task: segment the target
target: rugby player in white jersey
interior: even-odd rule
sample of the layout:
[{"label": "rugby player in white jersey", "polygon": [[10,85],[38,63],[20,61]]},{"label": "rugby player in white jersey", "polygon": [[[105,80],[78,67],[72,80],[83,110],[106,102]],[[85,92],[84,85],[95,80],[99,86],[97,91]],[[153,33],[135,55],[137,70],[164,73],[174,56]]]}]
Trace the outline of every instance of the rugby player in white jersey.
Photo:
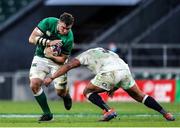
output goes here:
[{"label": "rugby player in white jersey", "polygon": [[82,53],[70,61],[55,72],[52,76],[48,77],[44,80],[44,84],[47,86],[56,78],[62,75],[72,69],[78,67],[82,65],[85,66],[92,71],[95,75],[95,76],[85,88],[83,92],[84,96],[91,102],[99,107],[103,110],[104,110],[104,114],[103,119],[99,120],[102,121],[108,121],[116,117],[118,115],[117,114],[114,109],[110,108],[102,99],[98,93],[104,92],[108,92],[108,93],[111,97],[115,91],[120,87],[126,91],[133,99],[144,104],[148,107],[159,112],[161,114],[162,114],[165,119],[169,121],[174,121],[175,119],[172,114],[166,111],[154,98],[143,93],[138,87],[135,81],[132,76],[128,66],[117,54],[111,51],[103,49],[104,48],[93,48],[95,49],[90,49]]}]

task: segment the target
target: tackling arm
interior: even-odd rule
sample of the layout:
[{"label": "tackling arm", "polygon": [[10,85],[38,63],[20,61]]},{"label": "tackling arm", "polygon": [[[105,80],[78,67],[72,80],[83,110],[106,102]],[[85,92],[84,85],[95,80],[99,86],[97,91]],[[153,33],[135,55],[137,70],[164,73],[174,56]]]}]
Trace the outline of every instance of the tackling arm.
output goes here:
[{"label": "tackling arm", "polygon": [[58,71],[55,72],[51,77],[51,79],[54,79],[66,73],[70,70],[74,68],[79,67],[81,65],[79,60],[77,59],[73,59],[71,60],[60,68],[59,67]]},{"label": "tackling arm", "polygon": [[65,62],[69,55],[61,54],[60,56],[56,56],[52,55],[50,58],[55,61],[55,62],[59,64],[63,64]]},{"label": "tackling arm", "polygon": [[44,81],[44,84],[47,86],[56,78],[66,73],[70,70],[77,67],[81,66],[80,61],[77,59],[73,59],[71,60],[67,63],[58,69],[51,77],[47,77]]}]

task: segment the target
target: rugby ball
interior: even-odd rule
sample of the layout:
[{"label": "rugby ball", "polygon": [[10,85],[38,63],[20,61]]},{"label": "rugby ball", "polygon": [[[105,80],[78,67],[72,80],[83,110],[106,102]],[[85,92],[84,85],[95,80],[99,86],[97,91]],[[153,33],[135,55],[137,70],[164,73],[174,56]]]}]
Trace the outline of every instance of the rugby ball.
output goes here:
[{"label": "rugby ball", "polygon": [[54,54],[52,55],[57,56],[61,54],[61,46],[59,45],[54,45],[50,47],[51,49],[54,53]]}]

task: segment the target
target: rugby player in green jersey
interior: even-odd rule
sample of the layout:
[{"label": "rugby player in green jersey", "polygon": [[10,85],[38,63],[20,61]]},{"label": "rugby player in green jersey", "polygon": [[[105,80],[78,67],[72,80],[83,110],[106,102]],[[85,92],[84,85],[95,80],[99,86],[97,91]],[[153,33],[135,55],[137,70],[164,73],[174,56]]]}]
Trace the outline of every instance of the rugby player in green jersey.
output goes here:
[{"label": "rugby player in green jersey", "polygon": [[109,96],[113,96],[114,91],[121,87],[123,89],[135,100],[144,104],[148,107],[159,112],[159,113],[163,115],[166,120],[170,121],[174,121],[175,119],[172,114],[166,111],[154,98],[143,93],[138,87],[130,72],[128,65],[115,53],[102,48],[93,48],[95,49],[90,49],[84,52],[76,57],[60,68],[52,76],[48,77],[44,80],[44,84],[47,86],[56,78],[62,75],[71,69],[78,67],[82,65],[85,66],[92,71],[95,75],[95,76],[85,88],[83,92],[84,96],[90,101],[94,104],[96,105],[103,110],[104,110],[104,114],[103,119],[99,120],[102,121],[108,121],[116,117],[118,115],[117,114],[114,109],[110,108],[102,99],[99,95],[98,93],[104,92],[108,92]]},{"label": "rugby player in green jersey", "polygon": [[[51,121],[53,118],[53,114],[52,114],[48,105],[46,96],[41,86],[42,86],[44,78],[49,74],[53,73],[65,63],[71,53],[73,46],[74,40],[73,33],[71,29],[73,25],[74,21],[74,17],[70,14],[65,12],[61,14],[59,19],[54,17],[49,17],[42,20],[32,32],[29,38],[29,43],[32,44],[36,45],[36,48],[33,60],[31,65],[29,77],[30,79],[30,89],[31,87],[33,93],[36,100],[40,106],[43,112],[43,114],[39,119],[38,121]],[[65,74],[54,80],[54,85],[57,95],[61,97],[63,99],[65,108],[70,111],[72,104],[72,102],[67,85],[67,75]],[[58,46],[58,47],[54,52],[53,46]]]}]

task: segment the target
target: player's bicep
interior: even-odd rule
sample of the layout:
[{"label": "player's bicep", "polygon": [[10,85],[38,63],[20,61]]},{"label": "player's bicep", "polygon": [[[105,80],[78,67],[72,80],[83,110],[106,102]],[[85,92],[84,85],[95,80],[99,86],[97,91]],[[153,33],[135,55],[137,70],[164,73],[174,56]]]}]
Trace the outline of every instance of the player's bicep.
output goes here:
[{"label": "player's bicep", "polygon": [[64,59],[64,62],[68,59],[69,55],[68,55],[61,53],[60,56],[61,57]]},{"label": "player's bicep", "polygon": [[76,57],[74,58],[78,59],[82,66],[83,65],[88,65],[89,59],[89,54],[88,56],[87,52],[84,52],[82,53]]},{"label": "player's bicep", "polygon": [[42,33],[40,29],[37,28],[39,27],[36,27],[32,32],[29,38],[29,42],[33,44],[36,44],[38,39],[40,38],[38,37],[41,37],[43,35],[43,31]]},{"label": "player's bicep", "polygon": [[57,63],[62,65],[63,64],[64,64],[68,57],[68,55],[62,54],[58,55],[60,56],[54,56],[50,58]]},{"label": "player's bicep", "polygon": [[69,61],[68,61],[67,65],[69,70],[70,69],[75,68],[80,66],[81,64],[79,60],[75,58]]}]

